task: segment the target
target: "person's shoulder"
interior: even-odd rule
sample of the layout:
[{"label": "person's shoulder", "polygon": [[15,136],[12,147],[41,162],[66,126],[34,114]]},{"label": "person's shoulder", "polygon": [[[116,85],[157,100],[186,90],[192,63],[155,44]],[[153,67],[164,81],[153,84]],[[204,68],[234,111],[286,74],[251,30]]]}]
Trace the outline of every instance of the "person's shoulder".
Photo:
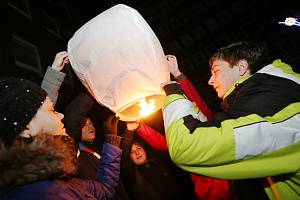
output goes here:
[{"label": "person's shoulder", "polygon": [[2,197],[5,199],[5,196],[9,196],[10,199],[52,199],[50,194],[57,194],[57,192],[61,189],[61,184],[57,182],[50,180],[45,180],[41,181],[37,181],[23,185],[17,187]]}]

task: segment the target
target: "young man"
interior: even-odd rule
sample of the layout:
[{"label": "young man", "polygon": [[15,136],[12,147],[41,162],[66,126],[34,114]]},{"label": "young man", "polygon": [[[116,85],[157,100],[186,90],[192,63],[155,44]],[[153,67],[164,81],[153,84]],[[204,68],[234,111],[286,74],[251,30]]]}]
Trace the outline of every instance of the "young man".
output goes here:
[{"label": "young man", "polygon": [[219,97],[223,98],[222,107],[224,111],[217,115],[213,121],[201,122],[192,104],[183,94],[178,84],[170,83],[163,86],[167,95],[163,109],[164,120],[169,152],[173,161],[182,168],[188,171],[203,175],[224,179],[247,179],[264,178],[265,184],[259,181],[260,187],[248,190],[246,194],[249,198],[254,197],[263,199],[265,192],[259,188],[264,188],[270,199],[300,199],[300,165],[298,161],[300,157],[300,116],[300,75],[294,72],[290,66],[277,59],[270,65],[266,49],[256,44],[248,42],[239,42],[220,49],[211,57],[209,62],[212,74],[208,84],[213,85]]},{"label": "young man", "polygon": [[35,83],[23,79],[10,77],[10,78],[0,78],[0,138],[0,195],[5,199],[82,199],[90,198],[101,199],[112,199],[115,194],[119,179],[121,150],[119,146],[121,138],[117,134],[117,126],[118,120],[113,116],[109,117],[105,124],[107,128],[106,142],[103,146],[102,157],[102,161],[98,167],[98,173],[95,181],[72,178],[76,171],[76,151],[70,139],[66,134],[64,126],[62,122],[63,114],[56,112],[53,107],[53,103],[42,88]]}]

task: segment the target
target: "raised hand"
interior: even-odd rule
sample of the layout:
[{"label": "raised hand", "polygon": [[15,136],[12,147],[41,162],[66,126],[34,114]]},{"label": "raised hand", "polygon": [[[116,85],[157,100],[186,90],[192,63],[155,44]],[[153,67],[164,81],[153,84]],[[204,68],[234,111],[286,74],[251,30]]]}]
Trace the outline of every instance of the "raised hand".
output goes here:
[{"label": "raised hand", "polygon": [[178,67],[178,65],[176,57],[173,55],[166,55],[166,57],[165,55],[168,66],[170,72],[174,77],[175,78],[181,75],[181,73]]},{"label": "raised hand", "polygon": [[58,53],[57,53],[52,64],[52,68],[58,71],[60,71],[64,68],[65,64],[68,64],[69,62],[68,56],[68,52],[67,51],[63,51]]},{"label": "raised hand", "polygon": [[103,126],[103,131],[104,129],[105,134],[117,135],[118,133],[118,126],[119,118],[114,115],[112,115],[108,117]]},{"label": "raised hand", "polygon": [[139,123],[141,122],[137,121],[131,121],[129,122],[130,121],[126,122],[126,126],[127,130],[131,131],[135,131],[139,126]]}]

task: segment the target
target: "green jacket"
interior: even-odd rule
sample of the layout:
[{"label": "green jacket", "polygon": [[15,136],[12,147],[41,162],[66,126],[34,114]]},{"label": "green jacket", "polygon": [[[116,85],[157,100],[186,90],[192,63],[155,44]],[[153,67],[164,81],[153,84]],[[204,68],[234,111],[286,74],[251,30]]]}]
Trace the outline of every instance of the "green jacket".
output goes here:
[{"label": "green jacket", "polygon": [[191,172],[216,178],[235,180],[268,177],[273,176],[272,181],[268,178],[270,185],[265,189],[270,199],[300,199],[300,83],[300,74],[295,73],[290,66],[276,59],[272,64],[266,66],[253,75],[238,81],[225,95],[222,105],[224,111],[216,116],[214,121],[202,122],[192,103],[183,95],[179,94],[168,95],[163,106],[163,113],[169,152],[172,159],[177,165],[183,169]]}]

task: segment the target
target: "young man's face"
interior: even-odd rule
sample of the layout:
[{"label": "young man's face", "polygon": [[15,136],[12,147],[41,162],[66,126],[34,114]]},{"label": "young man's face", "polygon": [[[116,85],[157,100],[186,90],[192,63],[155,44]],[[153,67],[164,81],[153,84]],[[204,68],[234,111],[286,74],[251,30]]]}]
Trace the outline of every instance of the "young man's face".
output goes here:
[{"label": "young man's face", "polygon": [[131,147],[130,158],[134,164],[138,165],[142,165],[146,163],[147,161],[147,156],[146,152],[144,148],[138,144],[134,143]]},{"label": "young man's face", "polygon": [[36,135],[40,133],[45,133],[55,135],[67,135],[65,130],[64,125],[61,120],[63,119],[64,115],[60,113],[55,111],[54,108],[53,104],[49,97],[47,97],[42,105],[38,110],[36,114],[29,123],[26,128],[21,135],[21,136],[26,137],[28,137]]},{"label": "young man's face", "polygon": [[87,118],[83,127],[82,126],[82,131],[81,140],[84,141],[89,142],[93,142],[96,136],[95,128],[90,118]]},{"label": "young man's face", "polygon": [[237,65],[232,66],[227,62],[223,60],[215,60],[212,65],[211,70],[211,74],[212,74],[208,82],[209,84],[213,86],[219,98],[223,98],[225,94],[232,86],[235,82],[241,78],[239,68]]}]

